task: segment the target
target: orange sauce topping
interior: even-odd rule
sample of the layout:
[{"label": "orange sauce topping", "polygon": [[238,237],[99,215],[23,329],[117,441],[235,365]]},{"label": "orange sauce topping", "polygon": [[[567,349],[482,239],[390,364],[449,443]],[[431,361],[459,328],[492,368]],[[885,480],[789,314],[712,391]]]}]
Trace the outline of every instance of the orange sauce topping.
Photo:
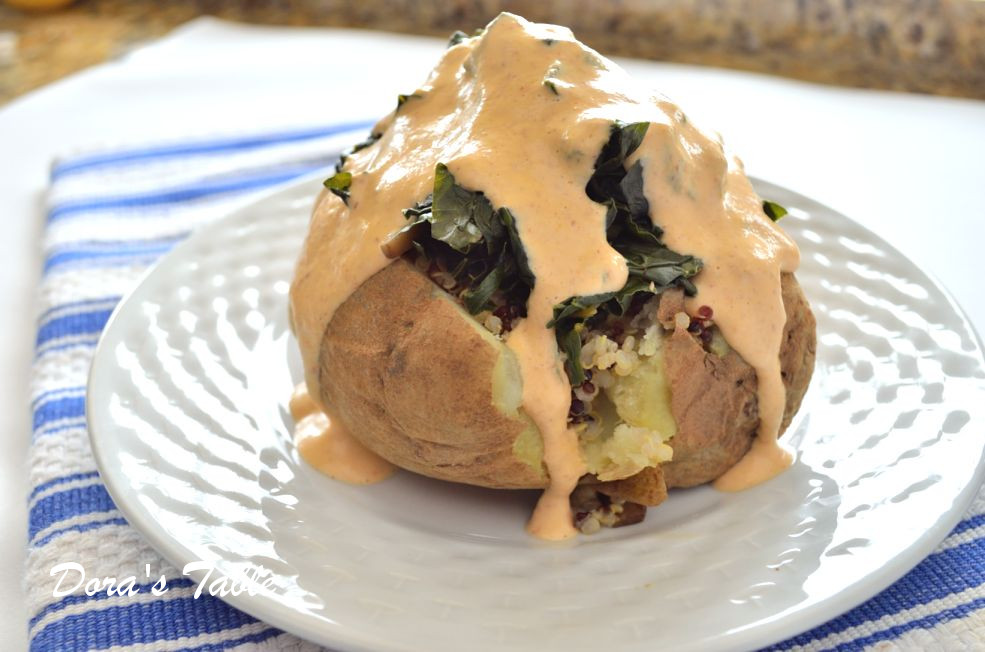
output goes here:
[{"label": "orange sauce topping", "polygon": [[[650,122],[646,137],[631,162],[642,161],[645,189],[654,221],[664,229],[668,247],[704,259],[705,268],[694,280],[700,290],[687,309],[709,304],[728,342],[758,371],[762,425],[753,451],[716,485],[731,490],[762,481],[790,462],[775,443],[784,400],[777,356],[785,317],[780,296],[780,272],[797,268],[798,249],[766,216],[739,163],[725,153],[721,143],[691,126],[672,103],[634,84],[621,68],[583,45],[565,28],[530,23],[512,14],[502,14],[479,36],[450,47],[422,87],[374,128],[380,140],[348,157],[344,170],[352,174],[349,204],[326,192],[318,200],[291,288],[291,322],[300,345],[309,395],[318,397],[318,354],[323,333],[336,308],[367,279],[391,261],[380,247],[407,222],[401,213],[431,193],[436,163],[444,163],[463,187],[484,192],[494,206],[510,208],[536,281],[527,306],[527,316],[508,336],[506,344],[518,355],[523,385],[523,408],[537,424],[544,442],[544,458],[551,480],[527,528],[543,539],[565,539],[575,534],[567,498],[585,469],[576,434],[566,426],[571,391],[552,330],[547,327],[554,305],[568,298],[619,290],[627,280],[626,262],[605,240],[605,207],[590,200],[584,190],[613,122]],[[350,454],[336,451],[336,461]],[[311,431],[325,422],[312,421]]]},{"label": "orange sauce topping", "polygon": [[370,484],[382,481],[396,471],[393,465],[366,448],[347,431],[341,423],[324,413],[308,393],[305,384],[301,383],[294,390],[289,405],[292,416],[295,420],[294,441],[300,455],[310,466],[331,477],[350,484]]}]

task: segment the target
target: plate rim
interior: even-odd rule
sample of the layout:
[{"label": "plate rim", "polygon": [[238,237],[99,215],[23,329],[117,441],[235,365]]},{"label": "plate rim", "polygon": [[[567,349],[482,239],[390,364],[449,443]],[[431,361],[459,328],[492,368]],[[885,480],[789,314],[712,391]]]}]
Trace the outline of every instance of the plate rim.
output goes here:
[{"label": "plate rim", "polygon": [[[882,592],[909,572],[928,556],[962,519],[985,482],[985,451],[984,447],[971,480],[958,493],[950,509],[900,553],[840,593],[791,614],[780,613],[765,621],[720,634],[716,643],[727,647],[769,646],[806,632],[851,610]],[[179,571],[183,570],[187,550],[179,540],[156,527],[156,523],[142,516],[123,477],[108,464],[93,423],[93,379],[105,359],[110,336],[135,296],[168,261],[180,255],[214,230],[221,230],[261,204],[291,194],[323,177],[325,173],[318,171],[268,189],[195,229],[185,239],[146,269],[115,307],[98,339],[87,376],[85,400],[87,434],[100,478],[117,509],[152,548]],[[340,626],[329,619],[320,622],[307,616],[299,618],[299,612],[285,605],[271,594],[243,595],[218,597],[231,606],[264,623],[312,642],[360,652],[416,649],[389,638],[383,639],[356,628]],[[895,246],[861,223],[821,202],[790,188],[750,175],[750,180],[757,191],[770,187],[795,195],[804,203],[846,219],[866,235],[877,239],[887,252],[908,262],[927,278],[967,328],[976,347],[980,365],[985,369],[985,345],[975,326],[957,300],[936,276],[899,251]],[[205,575],[205,570],[185,574],[198,584]]]}]

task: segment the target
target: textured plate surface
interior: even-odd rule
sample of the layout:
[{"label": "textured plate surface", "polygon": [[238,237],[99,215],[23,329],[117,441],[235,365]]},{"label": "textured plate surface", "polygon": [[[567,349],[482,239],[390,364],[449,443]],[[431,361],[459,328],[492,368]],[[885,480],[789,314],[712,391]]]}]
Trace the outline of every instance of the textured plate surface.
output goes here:
[{"label": "textured plate surface", "polygon": [[798,452],[793,468],[758,488],[732,495],[705,487],[676,492],[642,524],[556,545],[530,539],[522,529],[536,495],[529,492],[494,492],[433,481],[403,473],[372,487],[347,487],[302,464],[291,442],[287,398],[301,371],[285,315],[288,284],[318,181],[298,183],[196,233],[161,262],[114,315],[96,354],[87,397],[91,434],[102,476],[122,513],[174,565],[206,559],[227,576],[261,564],[270,579],[269,591],[227,599],[236,607],[301,636],[340,649],[397,650],[525,649],[644,650],[658,640],[663,648],[705,650],[765,645],[819,624],[878,592],[918,562],[956,523],[980,484],[984,442],[968,424],[983,424],[985,379],[981,347],[966,319],[942,289],[889,245],[844,216],[782,188],[757,182],[760,193],[792,209],[782,223],[801,245],[804,259],[798,277],[818,316],[818,370],[788,438]]}]

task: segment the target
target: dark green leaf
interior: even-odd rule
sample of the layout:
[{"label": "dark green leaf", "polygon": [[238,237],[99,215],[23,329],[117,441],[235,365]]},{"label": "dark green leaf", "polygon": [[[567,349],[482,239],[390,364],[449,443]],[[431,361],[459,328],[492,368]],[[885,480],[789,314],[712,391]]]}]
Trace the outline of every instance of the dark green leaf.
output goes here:
[{"label": "dark green leaf", "polygon": [[638,160],[627,172],[619,184],[629,215],[634,222],[641,222],[652,223],[649,213],[649,203],[644,194],[643,188],[642,165]]},{"label": "dark green leaf", "polygon": [[580,334],[573,328],[558,338],[558,343],[560,350],[566,354],[567,359],[565,363],[565,369],[572,385],[580,385],[585,381],[586,377],[580,359],[582,346]]},{"label": "dark green leaf", "polygon": [[463,295],[463,299],[466,307],[470,314],[477,314],[486,308],[494,292],[499,288],[503,278],[504,271],[502,267],[494,267],[476,287],[468,289]]},{"label": "dark green leaf", "polygon": [[423,97],[421,94],[415,93],[410,94],[398,94],[397,109],[398,111],[405,103],[411,99],[419,99]]},{"label": "dark green leaf", "polygon": [[556,60],[548,69],[543,81],[544,86],[548,88],[554,95],[559,96],[560,94],[555,82],[560,71],[560,62]]},{"label": "dark green leaf", "polygon": [[485,197],[483,193],[479,192],[473,214],[473,218],[479,230],[486,245],[487,253],[493,254],[501,250],[507,229],[502,218],[497,211],[493,211],[491,204]]},{"label": "dark green leaf", "polygon": [[781,205],[775,202],[764,200],[763,203],[763,209],[767,216],[774,222],[778,221],[788,213],[787,209]]},{"label": "dark green leaf", "polygon": [[460,30],[456,30],[450,37],[447,47],[451,47],[459,44],[468,39],[480,36],[485,32],[484,28],[477,28],[471,36]]},{"label": "dark green leaf", "polygon": [[402,211],[410,222],[403,230],[425,225],[426,230],[414,232],[416,250],[452,275],[459,287],[464,287],[461,297],[470,313],[475,314],[491,307],[491,298],[499,292],[503,300],[525,312],[526,299],[533,285],[533,277],[517,233],[515,219],[507,208],[495,210],[482,192],[469,190],[458,184],[446,165],[439,163],[436,167],[433,193],[415,206]]},{"label": "dark green leaf", "polygon": [[619,145],[620,149],[620,154],[623,161],[633,154],[640,145],[644,138],[649,126],[649,122],[639,122],[623,125],[618,127],[620,141]]},{"label": "dark green leaf", "polygon": [[325,180],[322,184],[333,193],[338,196],[348,205],[349,189],[351,185],[352,178],[352,174],[348,172],[338,172]]},{"label": "dark green leaf", "polygon": [[531,288],[536,280],[530,266],[518,232],[515,219],[509,209],[503,207],[497,211],[501,222],[505,227],[516,263],[518,273],[522,281]]},{"label": "dark green leaf", "polygon": [[554,306],[552,320],[548,322],[547,327],[551,328],[568,321],[583,321],[587,316],[581,315],[582,311],[595,307],[615,297],[616,292],[610,292],[596,295],[572,297],[561,303]]},{"label": "dark green leaf", "polygon": [[474,244],[482,239],[483,233],[478,223],[489,224],[493,210],[483,193],[470,191],[456,184],[454,176],[443,163],[436,166],[431,223],[431,236],[446,243],[453,248],[464,253]]},{"label": "dark green leaf", "polygon": [[619,203],[625,204],[625,198],[619,188],[619,182],[626,176],[625,161],[639,147],[650,123],[641,122],[628,124],[614,123],[610,131],[610,138],[603,147],[595,163],[595,169],[586,187],[586,192],[593,201],[604,203],[610,199],[614,199]]},{"label": "dark green leaf", "polygon": [[402,213],[406,218],[414,220],[419,223],[428,219],[432,210],[433,195],[428,195],[426,198],[411,208],[403,209]]},{"label": "dark green leaf", "polygon": [[382,137],[382,133],[371,133],[367,138],[346,150],[346,154],[349,155],[362,150],[374,144]]},{"label": "dark green leaf", "polygon": [[650,281],[642,277],[632,276],[627,282],[606,305],[606,308],[609,313],[617,315],[622,315],[628,310],[634,297],[638,294],[642,293],[651,295],[654,294]]}]

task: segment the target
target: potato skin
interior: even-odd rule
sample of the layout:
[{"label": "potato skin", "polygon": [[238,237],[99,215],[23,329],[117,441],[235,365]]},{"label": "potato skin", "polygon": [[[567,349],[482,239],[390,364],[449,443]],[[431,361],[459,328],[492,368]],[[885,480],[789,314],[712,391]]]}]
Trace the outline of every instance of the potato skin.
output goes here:
[{"label": "potato skin", "polygon": [[[408,262],[399,258],[365,282],[339,307],[325,331],[320,352],[320,397],[333,413],[364,445],[397,466],[435,478],[494,488],[545,488],[548,476],[542,463],[529,465],[514,456],[514,444],[523,432],[539,441],[539,432],[521,408],[509,415],[496,408],[492,385],[493,371],[501,355],[513,355],[504,345],[492,338],[448,296]],[[755,371],[733,350],[722,358],[707,352],[687,329],[676,329],[665,342],[665,358],[671,389],[671,408],[679,429],[671,442],[675,458],[643,481],[630,478],[599,489],[654,505],[664,499],[666,487],[688,487],[712,481],[737,462],[750,447],[758,426]],[[782,275],[781,286],[787,317],[780,357],[787,393],[783,430],[798,409],[813,371],[815,352],[815,324],[812,312],[793,274]],[[682,295],[668,291],[661,299],[659,319],[670,322],[683,305]]]},{"label": "potato skin", "polygon": [[515,441],[525,432],[539,443],[540,433],[521,409],[512,415],[501,412],[494,403],[492,378],[501,355],[513,356],[512,352],[485,332],[452,299],[406,261],[399,258],[365,282],[338,308],[324,334],[320,351],[320,398],[356,438],[373,451],[397,466],[435,478],[495,488],[530,488],[547,486],[547,476],[541,461],[532,466],[518,460],[513,451]]},{"label": "potato skin", "polygon": [[[665,358],[671,389],[671,409],[678,427],[677,433],[670,443],[674,450],[674,460],[662,466],[667,487],[691,487],[713,481],[737,462],[751,446],[759,424],[756,375],[753,369],[733,350],[721,358],[704,350],[693,336],[684,329],[676,329],[666,342]],[[814,316],[794,274],[784,273],[781,277],[781,293],[787,317],[780,354],[781,371],[786,389],[786,402],[780,435],[788,427],[806,392],[814,368],[816,345],[816,326]],[[662,319],[674,313],[674,306],[661,306]],[[670,304],[681,299],[666,294],[666,302]]]}]

